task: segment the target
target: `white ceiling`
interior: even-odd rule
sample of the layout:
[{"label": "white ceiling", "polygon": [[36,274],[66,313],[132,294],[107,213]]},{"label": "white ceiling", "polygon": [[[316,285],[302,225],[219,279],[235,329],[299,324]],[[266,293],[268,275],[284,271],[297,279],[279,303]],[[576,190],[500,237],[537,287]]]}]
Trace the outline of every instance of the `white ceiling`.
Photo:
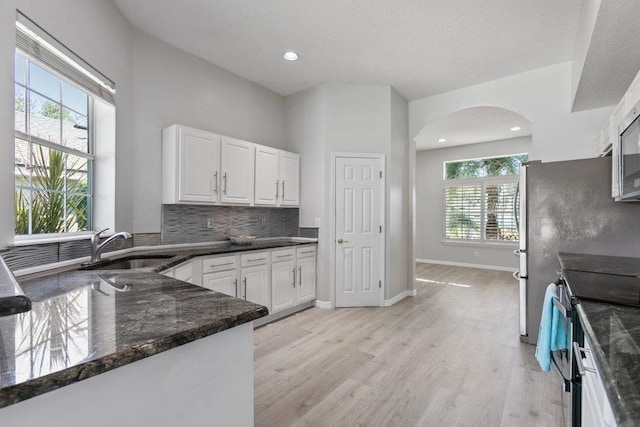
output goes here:
[{"label": "white ceiling", "polygon": [[[310,0],[306,1],[276,0],[113,0],[130,22],[142,31],[283,95],[289,95],[324,81],[369,84],[391,84],[409,101],[572,59],[582,0],[453,0],[408,0],[400,1],[378,0]],[[295,63],[284,61],[280,55],[288,49],[298,52],[301,58]]]},{"label": "white ceiling", "polygon": [[[532,134],[531,124],[525,117],[506,109],[494,107],[475,107],[458,111],[432,122],[425,126],[415,139],[417,150],[426,150],[444,148],[455,146],[528,136]],[[509,130],[515,126],[522,128],[517,131]],[[437,142],[441,138],[445,138],[446,142]]]}]

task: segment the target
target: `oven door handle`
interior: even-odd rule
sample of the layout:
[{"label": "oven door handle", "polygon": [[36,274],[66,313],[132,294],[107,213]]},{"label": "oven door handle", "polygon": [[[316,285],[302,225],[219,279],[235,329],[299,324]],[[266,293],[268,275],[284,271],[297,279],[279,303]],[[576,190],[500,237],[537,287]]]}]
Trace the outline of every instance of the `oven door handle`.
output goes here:
[{"label": "oven door handle", "polygon": [[552,303],[553,301],[553,304],[556,308],[562,315],[566,320],[567,316],[567,310],[565,306],[556,298],[553,298]]}]

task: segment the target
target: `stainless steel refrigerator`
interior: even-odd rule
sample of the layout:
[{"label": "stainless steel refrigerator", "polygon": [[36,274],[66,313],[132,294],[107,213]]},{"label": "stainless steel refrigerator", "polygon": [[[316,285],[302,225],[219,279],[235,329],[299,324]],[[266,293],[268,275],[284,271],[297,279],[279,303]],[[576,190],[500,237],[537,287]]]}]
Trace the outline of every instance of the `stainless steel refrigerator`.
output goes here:
[{"label": "stainless steel refrigerator", "polygon": [[560,266],[557,256],[558,252],[570,252],[590,254],[640,257],[640,202],[615,202],[611,196],[611,157],[544,163],[529,162],[520,168],[519,201],[519,228],[520,232],[518,281],[520,293],[520,333],[522,341],[535,344],[537,340],[544,294],[547,286],[558,278]]}]

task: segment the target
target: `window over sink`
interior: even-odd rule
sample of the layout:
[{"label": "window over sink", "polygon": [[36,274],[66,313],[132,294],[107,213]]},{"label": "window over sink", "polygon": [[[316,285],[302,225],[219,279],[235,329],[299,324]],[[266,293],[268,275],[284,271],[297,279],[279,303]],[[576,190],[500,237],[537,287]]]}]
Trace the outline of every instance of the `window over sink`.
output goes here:
[{"label": "window over sink", "polygon": [[[85,232],[94,227],[95,165],[98,160],[96,156],[96,133],[93,128],[98,113],[102,123],[116,122],[108,120],[114,114],[114,102],[115,84],[101,74],[28,18],[18,12],[16,23],[16,41],[14,83],[15,91],[15,192],[15,237],[66,235]],[[111,174],[116,165],[112,161]]]}]

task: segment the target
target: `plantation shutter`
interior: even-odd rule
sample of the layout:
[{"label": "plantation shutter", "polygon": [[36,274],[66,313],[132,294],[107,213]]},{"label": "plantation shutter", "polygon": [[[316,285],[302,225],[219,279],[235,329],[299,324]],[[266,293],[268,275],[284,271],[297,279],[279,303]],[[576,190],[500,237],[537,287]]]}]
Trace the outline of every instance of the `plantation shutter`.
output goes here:
[{"label": "plantation shutter", "polygon": [[16,32],[16,47],[33,59],[73,82],[88,92],[109,103],[115,105],[115,83],[105,76],[28,18],[17,11]]},{"label": "plantation shutter", "polygon": [[482,185],[460,185],[458,186],[447,186],[445,189],[446,222],[445,231],[445,238],[450,239],[456,239],[477,240],[481,239],[482,233],[481,227],[482,219]]},{"label": "plantation shutter", "polygon": [[513,212],[513,199],[515,195],[516,183],[509,183],[499,184],[487,183],[485,186],[485,219],[484,236],[486,240],[513,241],[518,240],[518,233]]}]

